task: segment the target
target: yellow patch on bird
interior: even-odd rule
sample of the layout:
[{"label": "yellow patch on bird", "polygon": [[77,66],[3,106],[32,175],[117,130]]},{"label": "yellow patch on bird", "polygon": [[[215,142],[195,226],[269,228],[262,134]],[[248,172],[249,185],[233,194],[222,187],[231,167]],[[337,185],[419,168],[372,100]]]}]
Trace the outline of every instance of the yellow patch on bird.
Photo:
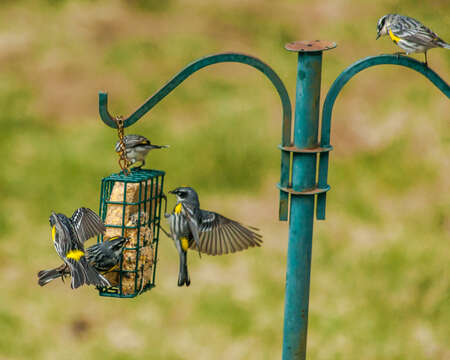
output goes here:
[{"label": "yellow patch on bird", "polygon": [[75,261],[79,261],[80,259],[84,254],[84,252],[80,250],[70,250],[66,255],[66,257],[70,259],[74,259]]},{"label": "yellow patch on bird", "polygon": [[102,274],[105,274],[117,269],[118,269],[119,265],[120,264],[117,264],[115,265],[111,268],[106,271],[102,272]]},{"label": "yellow patch on bird", "polygon": [[176,215],[177,214],[180,214],[182,210],[182,204],[180,203],[178,203],[175,207],[174,211]]},{"label": "yellow patch on bird", "polygon": [[55,242],[56,230],[56,226],[53,226],[52,229],[52,233],[51,231],[52,237],[53,242]]},{"label": "yellow patch on bird", "polygon": [[184,251],[187,251],[189,247],[189,242],[187,238],[186,237],[182,237],[180,240],[181,242],[181,246]]},{"label": "yellow patch on bird", "polygon": [[389,35],[393,42],[397,44],[399,40],[400,41],[402,39],[393,34],[392,30],[390,28],[389,30]]}]

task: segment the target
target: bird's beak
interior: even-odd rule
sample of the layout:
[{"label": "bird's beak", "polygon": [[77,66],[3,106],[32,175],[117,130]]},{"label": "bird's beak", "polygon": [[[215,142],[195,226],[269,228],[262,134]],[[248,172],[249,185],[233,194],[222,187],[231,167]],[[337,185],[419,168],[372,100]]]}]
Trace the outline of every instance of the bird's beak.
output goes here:
[{"label": "bird's beak", "polygon": [[175,190],[170,190],[172,191],[168,191],[169,194],[175,194]]},{"label": "bird's beak", "polygon": [[380,35],[378,32],[376,39],[377,41],[379,39]]}]

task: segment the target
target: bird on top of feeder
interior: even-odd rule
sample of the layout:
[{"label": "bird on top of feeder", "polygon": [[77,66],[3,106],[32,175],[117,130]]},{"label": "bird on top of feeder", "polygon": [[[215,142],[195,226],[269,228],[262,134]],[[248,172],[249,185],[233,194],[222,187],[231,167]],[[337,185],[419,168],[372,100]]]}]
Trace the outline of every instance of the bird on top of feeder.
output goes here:
[{"label": "bird on top of feeder", "polygon": [[397,14],[387,14],[379,19],[377,25],[377,39],[381,36],[389,35],[393,42],[406,52],[407,55],[414,53],[424,53],[425,57],[425,65],[427,65],[427,51],[432,48],[438,47],[450,49],[450,45],[440,38],[432,31],[417,20],[410,17]]},{"label": "bird on top of feeder", "polygon": [[56,251],[68,267],[72,278],[71,284],[72,290],[84,284],[100,286],[109,286],[108,280],[98,273],[88,262],[85,255],[84,242],[93,237],[105,232],[105,227],[99,216],[91,210],[82,206],[74,212],[71,218],[59,213],[52,213],[49,219],[53,243]]},{"label": "bird on top of feeder", "polygon": [[227,218],[215,212],[200,209],[200,205],[197,192],[192,187],[180,187],[168,192],[177,196],[177,202],[171,214],[164,214],[168,219],[170,226],[170,233],[179,254],[180,264],[178,282],[178,286],[190,286],[190,280],[187,267],[187,250],[190,249],[211,255],[221,255],[243,250],[256,246],[261,246],[262,242],[262,236],[256,232],[259,229],[244,226],[238,222]]},{"label": "bird on top of feeder", "polygon": [[[155,149],[169,148],[169,145],[159,145],[151,144],[150,140],[145,137],[141,135],[130,134],[123,137],[123,142],[125,146],[124,152],[127,159],[131,164],[135,164],[137,162],[141,162],[140,166],[136,167],[136,169],[141,169],[145,164],[145,158],[150,150]],[[121,148],[121,142],[122,141],[118,140],[115,146],[115,151],[119,153],[122,149]]]},{"label": "bird on top of feeder", "polygon": [[[88,263],[98,272],[104,274],[116,269],[119,264],[123,247],[128,239],[120,236],[115,236],[106,241],[95,244],[86,249],[86,258]],[[66,263],[56,268],[48,270],[41,270],[38,274],[38,285],[43,286],[55,279],[59,278],[64,279],[64,277],[70,275],[70,270]]]}]

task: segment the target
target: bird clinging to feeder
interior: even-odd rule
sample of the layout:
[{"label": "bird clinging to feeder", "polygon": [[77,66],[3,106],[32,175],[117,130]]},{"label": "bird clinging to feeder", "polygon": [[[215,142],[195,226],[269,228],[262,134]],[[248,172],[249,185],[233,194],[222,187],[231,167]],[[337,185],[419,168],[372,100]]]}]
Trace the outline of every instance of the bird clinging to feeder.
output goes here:
[{"label": "bird clinging to feeder", "polygon": [[[86,249],[86,253],[85,255],[88,263],[98,272],[104,274],[114,270],[119,264],[124,246],[128,238],[117,236],[93,245]],[[64,279],[65,276],[70,276],[70,269],[65,263],[58,267],[48,270],[43,270],[38,273],[38,285],[43,286],[55,279],[60,278]]]},{"label": "bird clinging to feeder", "polygon": [[[141,135],[130,134],[123,137],[123,143],[125,147],[124,151],[126,158],[131,164],[135,164],[137,162],[141,162],[141,165],[135,168],[141,169],[145,164],[145,158],[150,150],[168,148],[170,145],[159,145],[151,144],[150,140],[145,137]],[[120,154],[121,148],[121,142],[122,141],[118,140],[115,146],[115,151]]]},{"label": "bird clinging to feeder", "polygon": [[71,286],[73,290],[84,284],[100,286],[109,286],[109,281],[96,271],[88,262],[85,255],[84,242],[93,237],[105,232],[105,227],[99,216],[91,210],[84,207],[76,209],[71,218],[59,213],[52,213],[49,219],[53,243],[56,251],[67,266],[72,277]]}]

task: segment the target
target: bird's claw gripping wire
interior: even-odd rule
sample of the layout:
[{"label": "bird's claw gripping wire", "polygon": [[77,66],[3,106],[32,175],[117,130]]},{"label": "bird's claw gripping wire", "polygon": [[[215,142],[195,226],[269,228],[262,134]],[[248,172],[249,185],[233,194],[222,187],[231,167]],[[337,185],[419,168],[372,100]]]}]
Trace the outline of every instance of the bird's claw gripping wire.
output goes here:
[{"label": "bird's claw gripping wire", "polygon": [[166,218],[171,215],[167,214],[167,196],[164,192],[163,194],[162,192],[161,197],[164,200],[165,204],[164,215]]}]

